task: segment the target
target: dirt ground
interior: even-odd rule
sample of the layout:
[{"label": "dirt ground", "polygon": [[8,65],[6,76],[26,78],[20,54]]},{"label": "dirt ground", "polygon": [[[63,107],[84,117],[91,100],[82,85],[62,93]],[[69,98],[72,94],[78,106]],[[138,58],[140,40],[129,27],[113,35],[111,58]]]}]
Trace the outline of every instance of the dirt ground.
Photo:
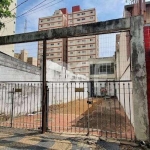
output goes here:
[{"label": "dirt ground", "polygon": [[[96,131],[101,130],[101,133],[98,134],[102,134],[106,136],[113,137],[113,136],[123,138],[129,138],[133,139],[134,137],[133,128],[130,121],[129,120],[124,111],[116,98],[104,100],[103,98],[93,98],[95,99],[90,99],[92,100],[92,104],[87,105],[87,101],[86,99],[82,100],[77,100],[63,104],[59,105],[54,105],[49,107],[49,112],[52,114],[65,114],[70,115],[71,113],[72,117],[75,113],[75,116],[71,118],[70,122],[75,122],[75,124],[70,124],[73,126],[81,128],[87,128],[88,126],[87,122],[88,118],[88,109],[89,111],[89,127],[91,128],[92,132]],[[55,117],[54,120],[56,119]]]},{"label": "dirt ground", "polygon": [[[88,105],[87,100],[87,99],[76,100],[66,103],[58,105],[53,105],[49,107],[48,122],[48,128],[53,132],[70,132],[87,133],[88,131],[88,125],[90,134],[94,135],[103,136],[109,138],[118,138],[129,139],[133,140],[134,139],[134,135],[133,128],[128,118],[125,114],[124,110],[119,103],[117,99],[113,98],[109,99],[99,98],[93,98],[92,100],[91,98],[92,104]],[[16,128],[20,128],[37,129],[42,126],[41,125],[42,117],[41,112],[39,112],[31,115],[19,116],[13,119],[13,127]],[[10,128],[10,119],[6,120],[8,121],[2,121],[1,126],[9,126]]]}]

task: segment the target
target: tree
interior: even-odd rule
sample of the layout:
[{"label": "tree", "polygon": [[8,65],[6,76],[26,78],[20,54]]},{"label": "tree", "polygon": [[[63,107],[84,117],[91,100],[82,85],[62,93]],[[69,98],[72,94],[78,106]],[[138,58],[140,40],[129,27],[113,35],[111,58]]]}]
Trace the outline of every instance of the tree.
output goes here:
[{"label": "tree", "polygon": [[3,27],[5,27],[5,22],[1,20],[4,18],[10,18],[14,17],[14,13],[13,15],[10,9],[9,11],[9,6],[11,5],[12,1],[13,0],[0,0],[0,29]]}]

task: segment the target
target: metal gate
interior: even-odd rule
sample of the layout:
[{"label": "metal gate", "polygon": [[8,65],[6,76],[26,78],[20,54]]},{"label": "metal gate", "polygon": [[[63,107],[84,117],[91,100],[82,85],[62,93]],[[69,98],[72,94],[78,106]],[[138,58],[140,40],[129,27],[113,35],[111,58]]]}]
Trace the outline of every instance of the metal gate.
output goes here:
[{"label": "metal gate", "polygon": [[[49,97],[48,102],[49,100],[48,109],[48,127],[49,131],[53,132],[66,133],[66,132],[71,133],[76,133],[81,134],[103,136],[107,138],[125,139],[134,140],[133,116],[132,93],[132,85],[130,81],[105,81],[94,82],[94,93],[91,94],[90,91],[91,82],[84,81],[82,82],[59,82],[61,81],[55,82],[48,82],[48,93]],[[103,91],[105,86],[105,95]],[[90,96],[93,95],[93,97]]]}]

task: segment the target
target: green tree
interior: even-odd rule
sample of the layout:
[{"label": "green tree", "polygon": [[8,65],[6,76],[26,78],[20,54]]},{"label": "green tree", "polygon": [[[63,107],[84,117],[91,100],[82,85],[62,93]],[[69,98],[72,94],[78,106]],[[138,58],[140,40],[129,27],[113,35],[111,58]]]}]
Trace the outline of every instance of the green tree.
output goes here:
[{"label": "green tree", "polygon": [[2,21],[3,18],[10,18],[14,17],[14,13],[13,15],[10,9],[9,11],[9,6],[11,5],[12,1],[13,0],[0,0],[0,29],[5,26],[5,22]]}]

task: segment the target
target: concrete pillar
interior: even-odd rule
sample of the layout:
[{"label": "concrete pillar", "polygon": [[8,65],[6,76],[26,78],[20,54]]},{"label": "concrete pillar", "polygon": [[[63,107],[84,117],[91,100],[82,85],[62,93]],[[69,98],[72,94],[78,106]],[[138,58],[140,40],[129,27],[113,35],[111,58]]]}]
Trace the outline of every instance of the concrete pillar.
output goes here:
[{"label": "concrete pillar", "polygon": [[146,66],[145,57],[144,38],[143,33],[144,21],[143,17],[139,16],[135,17],[132,17],[131,20],[131,31],[130,29],[131,35],[131,60],[132,70],[131,75],[132,73],[133,91],[133,97],[134,117],[134,122],[135,132],[137,140],[148,141],[149,139],[149,128],[148,113],[147,94],[147,81]]}]

